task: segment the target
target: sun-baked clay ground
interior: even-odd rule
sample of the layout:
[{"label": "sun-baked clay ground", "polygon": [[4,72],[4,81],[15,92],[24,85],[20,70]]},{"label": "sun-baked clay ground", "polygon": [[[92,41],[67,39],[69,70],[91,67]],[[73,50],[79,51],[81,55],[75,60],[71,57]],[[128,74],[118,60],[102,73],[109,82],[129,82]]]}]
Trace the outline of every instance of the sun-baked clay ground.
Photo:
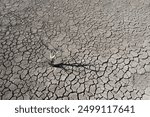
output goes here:
[{"label": "sun-baked clay ground", "polygon": [[118,99],[122,100],[131,99],[137,100],[142,99],[150,99],[150,0],[0,0],[0,99],[11,99],[15,100],[22,99],[49,99],[53,100],[58,99],[81,99],[96,99],[103,100]]}]

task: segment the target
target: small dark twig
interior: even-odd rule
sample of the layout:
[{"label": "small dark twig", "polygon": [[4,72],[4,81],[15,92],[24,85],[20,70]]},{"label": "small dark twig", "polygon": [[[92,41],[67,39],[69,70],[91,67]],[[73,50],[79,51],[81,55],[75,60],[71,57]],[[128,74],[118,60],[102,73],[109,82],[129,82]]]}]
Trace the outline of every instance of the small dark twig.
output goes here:
[{"label": "small dark twig", "polygon": [[88,64],[84,64],[72,63],[73,64],[60,63],[57,64],[49,63],[51,66],[61,68],[64,66],[68,66],[77,67],[83,67],[88,66]]}]

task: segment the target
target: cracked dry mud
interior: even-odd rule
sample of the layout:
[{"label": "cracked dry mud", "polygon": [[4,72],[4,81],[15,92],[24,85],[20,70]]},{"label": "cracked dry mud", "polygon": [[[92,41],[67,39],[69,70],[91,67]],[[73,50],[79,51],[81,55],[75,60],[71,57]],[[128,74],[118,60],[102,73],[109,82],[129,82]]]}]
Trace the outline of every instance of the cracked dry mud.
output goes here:
[{"label": "cracked dry mud", "polygon": [[150,99],[150,0],[0,0],[0,100],[9,99],[13,100],[24,99],[62,99],[66,100],[71,99],[84,99],[113,100],[117,99],[124,100],[133,100]]}]

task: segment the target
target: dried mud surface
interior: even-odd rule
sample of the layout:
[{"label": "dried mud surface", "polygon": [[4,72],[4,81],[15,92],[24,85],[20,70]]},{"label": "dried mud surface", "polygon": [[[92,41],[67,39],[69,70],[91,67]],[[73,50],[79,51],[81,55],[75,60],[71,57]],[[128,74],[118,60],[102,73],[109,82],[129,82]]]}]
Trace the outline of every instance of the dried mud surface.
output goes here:
[{"label": "dried mud surface", "polygon": [[84,100],[82,99],[90,100],[94,99],[101,100],[135,100],[150,99],[150,0],[0,0],[0,100],[13,100],[26,99],[35,100],[39,99],[52,100]]}]

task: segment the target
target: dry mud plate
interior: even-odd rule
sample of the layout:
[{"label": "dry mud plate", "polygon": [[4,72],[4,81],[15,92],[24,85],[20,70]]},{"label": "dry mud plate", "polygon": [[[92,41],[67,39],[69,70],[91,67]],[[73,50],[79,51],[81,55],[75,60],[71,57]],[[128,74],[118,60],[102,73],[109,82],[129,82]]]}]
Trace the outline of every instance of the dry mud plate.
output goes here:
[{"label": "dry mud plate", "polygon": [[128,100],[133,100],[150,99],[150,0],[0,0],[0,100],[37,99],[48,99],[52,100],[59,99],[67,100],[74,99],[85,99],[89,100],[93,99],[104,100]]}]

